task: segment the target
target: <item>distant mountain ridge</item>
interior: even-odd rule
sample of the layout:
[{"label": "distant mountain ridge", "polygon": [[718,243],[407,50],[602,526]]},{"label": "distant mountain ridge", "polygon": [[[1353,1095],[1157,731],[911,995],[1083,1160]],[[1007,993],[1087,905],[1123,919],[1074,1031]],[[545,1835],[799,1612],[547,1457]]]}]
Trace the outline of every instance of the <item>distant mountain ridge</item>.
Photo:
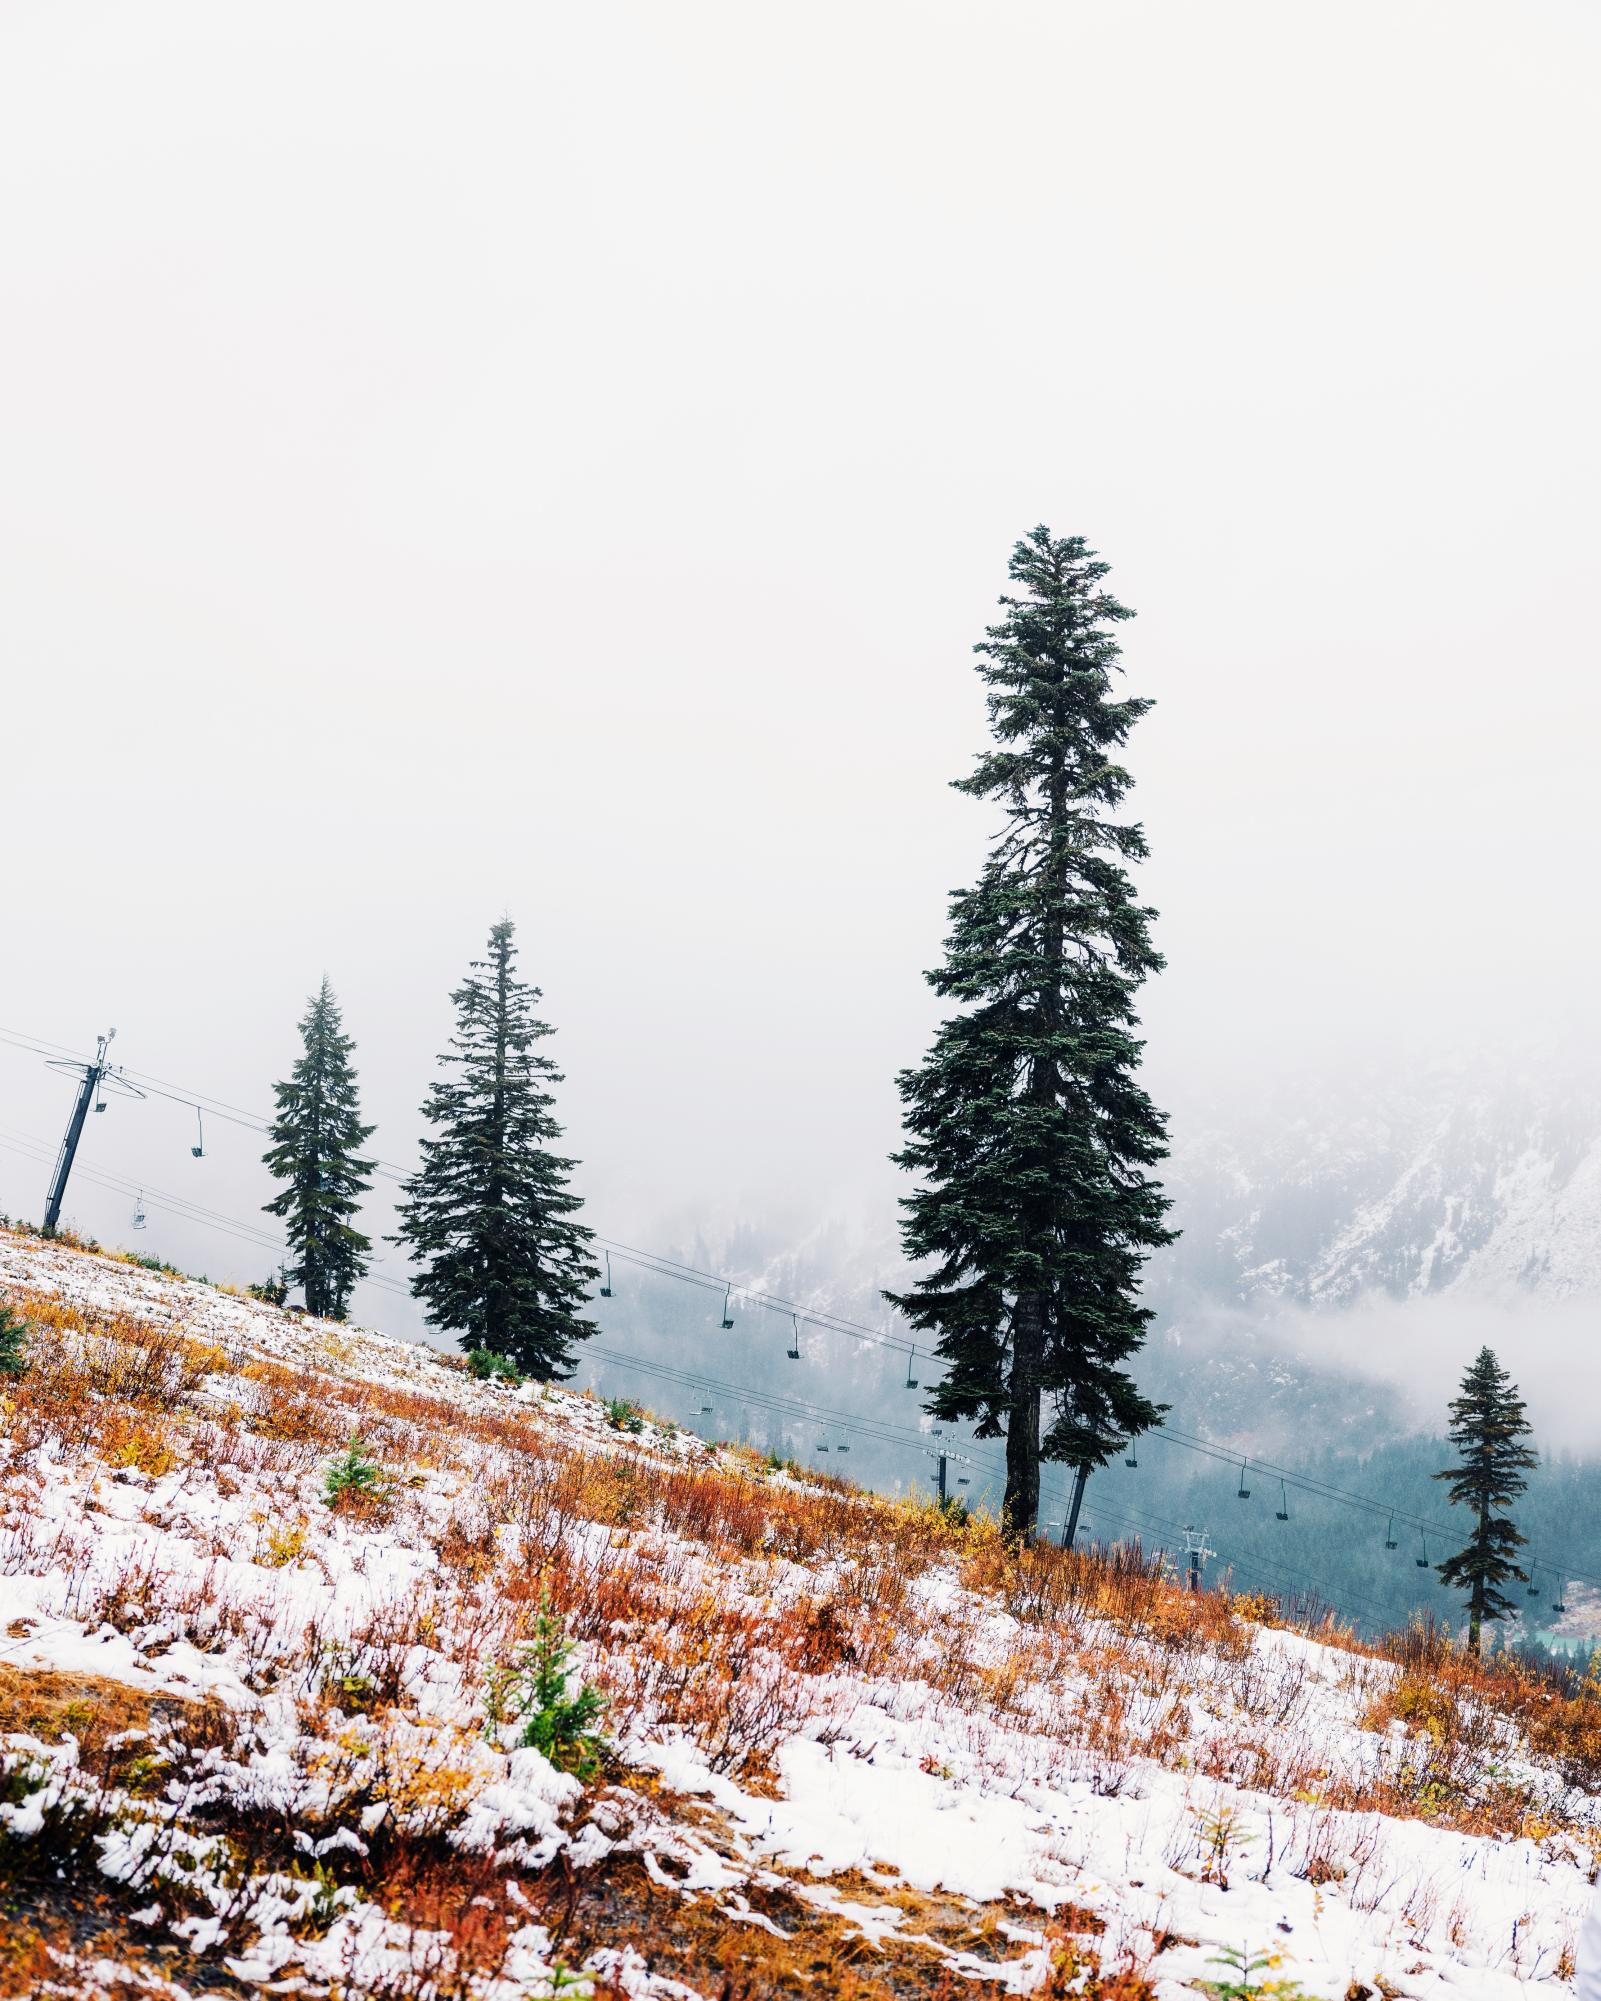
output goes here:
[{"label": "distant mountain ridge", "polygon": [[1278,1120],[1259,1112],[1248,1121],[1180,1122],[1168,1182],[1182,1239],[1152,1270],[1152,1294],[1166,1313],[1181,1313],[1203,1299],[1244,1305],[1274,1299],[1337,1307],[1374,1293],[1402,1299],[1453,1291],[1506,1298],[1526,1291],[1567,1298],[1601,1291],[1601,1094],[1556,1078],[1515,1077],[1491,1086],[1443,1071],[1374,1093],[1349,1089],[1297,1103],[1293,1117]]},{"label": "distant mountain ridge", "polygon": [[[1510,1300],[1525,1292],[1566,1299],[1601,1293],[1601,1088],[1557,1070],[1488,1079],[1483,1072],[1444,1066],[1397,1082],[1368,1077],[1320,1087],[1298,1084],[1252,1106],[1234,1101],[1175,1114],[1173,1153],[1163,1173],[1180,1238],[1148,1266],[1148,1295],[1164,1321],[1182,1321],[1204,1307],[1263,1307],[1277,1301],[1315,1308],[1346,1306],[1371,1294],[1398,1300],[1453,1293]],[[880,1214],[822,1222],[803,1236],[746,1224],[721,1243],[686,1246],[688,1261],[730,1271],[746,1283],[818,1307],[883,1324],[882,1286],[903,1287],[908,1277],[888,1202]]]},{"label": "distant mountain ridge", "polygon": [[[1297,1457],[1312,1443],[1338,1443],[1359,1454],[1439,1419],[1440,1399],[1402,1396],[1375,1343],[1393,1342],[1397,1359],[1411,1343],[1410,1325],[1379,1319],[1368,1309],[1427,1302],[1464,1307],[1601,1302],[1601,1089],[1558,1068],[1503,1076],[1462,1064],[1419,1071],[1399,1082],[1367,1075],[1318,1089],[1301,1082],[1276,1094],[1174,1113],[1174,1149],[1164,1174],[1180,1239],[1150,1261],[1145,1295],[1157,1314],[1139,1373],[1142,1386],[1213,1438]],[[885,1305],[880,1288],[906,1285],[889,1202],[852,1222],[828,1221],[803,1234],[745,1226],[719,1244],[696,1243],[690,1261],[808,1306],[906,1334],[905,1323]],[[881,1355],[843,1344],[839,1361],[866,1384],[883,1371]]]}]

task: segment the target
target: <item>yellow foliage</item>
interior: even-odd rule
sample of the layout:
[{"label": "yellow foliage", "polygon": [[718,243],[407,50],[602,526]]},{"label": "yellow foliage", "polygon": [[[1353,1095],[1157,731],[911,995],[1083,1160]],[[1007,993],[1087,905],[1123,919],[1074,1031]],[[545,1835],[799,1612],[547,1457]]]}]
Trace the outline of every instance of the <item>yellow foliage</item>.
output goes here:
[{"label": "yellow foliage", "polygon": [[135,1430],[105,1452],[107,1464],[119,1468],[130,1468],[158,1478],[171,1471],[178,1459],[164,1438],[141,1430]]},{"label": "yellow foliage", "polygon": [[1411,1674],[1402,1674],[1393,1685],[1382,1691],[1369,1706],[1363,1720],[1363,1728],[1383,1732],[1396,1720],[1440,1745],[1455,1733],[1458,1719],[1457,1704],[1450,1690],[1433,1681],[1427,1681]]},{"label": "yellow foliage", "polygon": [[273,1568],[286,1567],[299,1561],[306,1549],[307,1525],[303,1518],[290,1523],[281,1524],[270,1529],[259,1552],[256,1560],[265,1567]]}]

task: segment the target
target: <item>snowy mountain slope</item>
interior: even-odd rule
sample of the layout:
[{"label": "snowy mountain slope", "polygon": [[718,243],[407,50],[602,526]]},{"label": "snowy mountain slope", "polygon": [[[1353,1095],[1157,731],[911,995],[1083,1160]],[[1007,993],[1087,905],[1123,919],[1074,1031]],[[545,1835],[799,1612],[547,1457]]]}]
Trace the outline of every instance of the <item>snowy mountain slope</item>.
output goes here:
[{"label": "snowy mountain slope", "polygon": [[[1444,1346],[1447,1315],[1456,1308],[1495,1307],[1508,1334],[1526,1331],[1506,1319],[1535,1301],[1559,1311],[1601,1296],[1601,1092],[1559,1067],[1498,1078],[1490,1066],[1455,1064],[1402,1077],[1351,1077],[1335,1088],[1300,1080],[1278,1092],[1174,1111],[1172,1157],[1162,1171],[1180,1238],[1149,1261],[1145,1294],[1157,1313],[1152,1340],[1138,1367],[1143,1388],[1174,1406],[1189,1427],[1249,1448],[1302,1456],[1307,1439],[1348,1441],[1358,1453],[1439,1418],[1445,1377],[1422,1388],[1422,1358],[1410,1370],[1423,1402],[1396,1391],[1401,1350]],[[783,1243],[750,1228],[686,1253],[690,1262],[729,1270],[753,1285],[905,1334],[880,1292],[908,1281],[883,1212],[873,1229],[832,1224]],[[1428,1329],[1390,1309],[1427,1302],[1440,1306]],[[1563,1334],[1551,1320],[1545,1347],[1558,1346]]]},{"label": "snowy mountain slope", "polygon": [[1451,1291],[1494,1296],[1529,1290],[1560,1298],[1601,1291],[1601,1096],[1560,1074],[1495,1078],[1444,1069],[1398,1083],[1352,1085],[1326,1094],[1298,1088],[1293,1106],[1179,1119],[1169,1183],[1185,1238],[1157,1276],[1167,1300],[1282,1298],[1318,1305],[1344,1304],[1371,1292],[1399,1298]]},{"label": "snowy mountain slope", "polygon": [[[1560,1066],[1513,1075],[1455,1064],[1401,1078],[1367,1075],[1324,1086],[1304,1078],[1275,1092],[1174,1111],[1172,1156],[1161,1172],[1181,1238],[1148,1267],[1148,1291],[1166,1319],[1182,1323],[1209,1308],[1288,1302],[1334,1308],[1371,1295],[1401,1299],[1445,1294],[1506,1299],[1536,1294],[1561,1300],[1601,1293],[1601,1088]],[[748,1284],[879,1323],[887,1318],[880,1288],[905,1286],[908,1275],[887,1216],[875,1210],[874,1229],[829,1222],[798,1239],[742,1227],[718,1245],[693,1245],[687,1261],[733,1271]]]},{"label": "snowy mountain slope", "polygon": [[[233,1992],[445,1996],[1091,1993],[1179,1999],[1231,1949],[1268,1953],[1305,1995],[1511,1996],[1531,1983],[1561,1993],[1601,1836],[1593,1789],[1601,1710],[1488,1680],[1447,1655],[1388,1660],[1273,1625],[1269,1607],[1186,1599],[1156,1577],[1047,1551],[1013,1559],[989,1530],[793,1475],[661,1426],[614,1430],[602,1405],[564,1392],[482,1386],[428,1350],[292,1316],[196,1283],[0,1232],[0,1291],[33,1322],[30,1370],[7,1386],[0,1492],[0,1891],[7,1915],[0,1993]],[[534,1632],[543,1602],[579,1645],[573,1670],[604,1692],[610,1752],[599,1772],[557,1770],[490,1698]],[[328,1505],[326,1473],[357,1432],[383,1472],[373,1492]]]}]

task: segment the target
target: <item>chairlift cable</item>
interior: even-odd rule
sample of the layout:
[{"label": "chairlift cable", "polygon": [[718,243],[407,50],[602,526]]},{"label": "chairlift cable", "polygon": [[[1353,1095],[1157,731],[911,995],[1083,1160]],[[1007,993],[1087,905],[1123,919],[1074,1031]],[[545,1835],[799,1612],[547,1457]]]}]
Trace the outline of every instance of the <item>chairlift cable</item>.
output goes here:
[{"label": "chairlift cable", "polygon": [[[585,1354],[652,1376],[725,1391],[733,1402],[802,1422],[826,1416],[837,1428],[882,1445],[928,1453],[930,1433],[864,1419],[798,1399],[673,1369],[668,1366],[586,1344]],[[1097,1519],[1121,1522],[1142,1534],[1177,1535],[1179,1525],[1147,1511],[1117,1509],[1102,1504],[1097,1509]],[[1303,1577],[1333,1606],[1341,1602],[1364,1615],[1377,1629],[1385,1622],[1372,1608],[1346,1594],[1337,1595],[1318,1579],[1302,1571]],[[1294,1597],[1301,1587],[1243,1559],[1232,1558],[1228,1568],[1266,1580],[1277,1591]],[[948,1462],[971,1465],[995,1479],[1004,1478],[1004,1463],[969,1452],[946,1451]],[[146,1194],[153,1206],[169,1208],[182,1218],[238,1237],[245,1233],[209,1215],[197,1215]],[[370,1273],[364,1282],[409,1297],[408,1286]],[[1065,1507],[1068,1494],[1042,1480],[1042,1500]],[[123,1193],[118,1181],[95,1170],[85,1170],[85,1178]],[[49,1158],[47,1151],[0,1141],[0,1145],[33,1158]],[[282,1251],[286,1245],[254,1234],[245,1239]]]},{"label": "chairlift cable", "polygon": [[[634,1265],[708,1289],[725,1291],[725,1305],[737,1292],[744,1301],[778,1313],[798,1314],[803,1321],[827,1331],[845,1333],[866,1344],[882,1346],[910,1355],[916,1344],[854,1320],[741,1283],[724,1274],[708,1272],[662,1254],[595,1233],[595,1245]],[[147,1085],[153,1094],[197,1110],[203,1108],[218,1118],[264,1133],[270,1132],[270,1120],[195,1090],[131,1070],[126,1073]],[[383,1178],[409,1182],[414,1171],[377,1158],[373,1166],[384,1171]],[[35,1053],[44,1053],[37,1040],[0,1028],[0,1039]]]},{"label": "chairlift cable", "polygon": [[[822,1309],[812,1309],[667,1257],[596,1233],[594,1243],[643,1269],[708,1289],[723,1288],[726,1306],[736,1289],[746,1301],[766,1309],[790,1313],[797,1332],[800,1318],[819,1328],[907,1354],[909,1366],[918,1344]],[[1258,1459],[1253,1464],[1281,1481],[1282,1519],[1287,1519],[1287,1487],[1292,1486],[1313,1497],[1382,1514],[1449,1541],[1452,1531],[1435,1520],[1342,1487],[1336,1483]],[[123,1074],[156,1095],[193,1108],[198,1118],[203,1107],[219,1118],[264,1133],[270,1131],[270,1121],[233,1104],[122,1065]],[[287,1247],[246,1224],[174,1198],[156,1196],[153,1204],[191,1221],[279,1250]],[[1142,1435],[1233,1464],[1239,1455],[1170,1425],[1160,1425]],[[47,1057],[54,1053],[80,1060],[72,1047],[0,1027],[0,1042]],[[411,1294],[407,1284],[370,1271],[361,1282],[404,1296]],[[378,1158],[373,1165],[387,1179],[410,1180],[412,1171]],[[1601,1583],[1569,1565],[1563,1575],[1601,1589]],[[100,1185],[116,1186],[108,1176],[86,1167],[79,1174]]]}]

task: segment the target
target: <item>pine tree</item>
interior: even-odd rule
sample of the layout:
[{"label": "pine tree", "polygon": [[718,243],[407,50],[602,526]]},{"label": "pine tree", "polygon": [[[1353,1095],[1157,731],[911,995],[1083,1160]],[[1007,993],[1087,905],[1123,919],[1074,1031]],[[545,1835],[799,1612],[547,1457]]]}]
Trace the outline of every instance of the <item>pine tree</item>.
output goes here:
[{"label": "pine tree", "polygon": [[1014,1541],[1035,1533],[1042,1457],[1076,1466],[1080,1478],[1160,1420],[1161,1410],[1139,1392],[1124,1366],[1143,1344],[1151,1312],[1138,1303],[1138,1277],[1148,1252],[1174,1239],[1162,1220],[1169,1204],[1147,1169],[1166,1156],[1165,1122],[1137,1081],[1136,988],[1162,964],[1124,865],[1147,853],[1141,828],[1111,818],[1132,781],[1113,757],[1150,701],[1112,698],[1119,651],[1113,628],[1132,614],[1101,587],[1107,568],[1079,538],[1056,539],[1042,526],[1014,547],[1009,571],[1021,594],[1001,597],[1002,617],[977,647],[995,744],[956,789],[1003,804],[1004,818],[975,887],[953,894],[944,965],[927,975],[936,992],[959,1006],[938,1030],[926,1061],[898,1078],[909,1144],[893,1158],[922,1182],[903,1202],[902,1244],[909,1259],[938,1261],[907,1295],[888,1294],[918,1328],[933,1332],[948,1369],[926,1407],[943,1419],[976,1419],[979,1437],[1007,1437],[1003,1526]]},{"label": "pine tree", "polygon": [[1512,1580],[1528,1581],[1514,1554],[1526,1541],[1509,1516],[1495,1514],[1527,1489],[1527,1473],[1539,1465],[1538,1456],[1526,1442],[1531,1433],[1522,1399],[1492,1350],[1485,1346],[1463,1376],[1460,1394],[1450,1405],[1449,1435],[1461,1462],[1432,1476],[1450,1483],[1451,1503],[1471,1506],[1477,1517],[1473,1539],[1460,1551],[1437,1566],[1444,1584],[1468,1592],[1468,1645],[1478,1654],[1484,1622],[1500,1620],[1516,1608],[1500,1587]]},{"label": "pine tree", "polygon": [[0,1301],[0,1376],[19,1376],[25,1373],[29,1365],[27,1352],[29,1331],[27,1322],[4,1301]]},{"label": "pine tree", "polygon": [[326,975],[299,1026],[304,1048],[287,1081],[274,1085],[278,1111],[269,1132],[272,1144],[263,1158],[272,1175],[288,1184],[263,1208],[286,1221],[292,1257],[283,1270],[284,1279],[303,1288],[306,1310],[321,1317],[344,1319],[352,1290],[368,1269],[371,1240],[349,1222],[369,1187],[373,1163],[359,1154],[374,1129],[360,1121],[352,1039],[344,1034],[341,1013]]},{"label": "pine tree", "polygon": [[491,929],[486,960],[473,962],[466,983],[452,995],[458,1027],[422,1112],[436,1133],[422,1142],[423,1166],[406,1186],[399,1236],[424,1267],[413,1283],[431,1325],[457,1330],[465,1348],[507,1356],[522,1370],[539,1378],[570,1374],[574,1344],[596,1331],[579,1311],[598,1274],[587,1248],[593,1233],[571,1219],[582,1205],[566,1186],[575,1162],[550,1152],[548,1143],[560,1137],[550,1087],[563,1077],[536,1045],[553,1031],[533,1013],[541,992],[514,977],[514,925],[506,919]]}]

